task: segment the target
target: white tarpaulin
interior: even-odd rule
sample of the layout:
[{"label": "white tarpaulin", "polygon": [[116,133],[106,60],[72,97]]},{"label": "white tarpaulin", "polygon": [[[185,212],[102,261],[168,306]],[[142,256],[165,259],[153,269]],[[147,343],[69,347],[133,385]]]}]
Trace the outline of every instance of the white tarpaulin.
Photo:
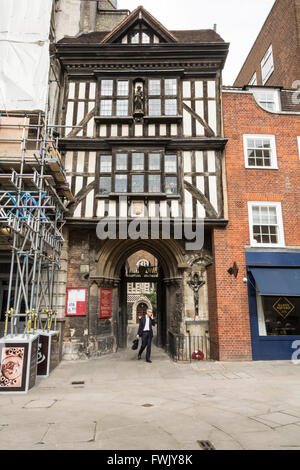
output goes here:
[{"label": "white tarpaulin", "polygon": [[47,98],[49,63],[49,33],[52,5],[52,0],[0,0],[0,110],[10,111],[15,110],[40,110],[45,111]]}]

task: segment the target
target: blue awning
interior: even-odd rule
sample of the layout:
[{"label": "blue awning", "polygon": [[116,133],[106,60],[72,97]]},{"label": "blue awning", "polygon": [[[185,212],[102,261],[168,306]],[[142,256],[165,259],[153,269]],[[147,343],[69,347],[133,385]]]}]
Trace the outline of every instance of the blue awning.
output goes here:
[{"label": "blue awning", "polygon": [[300,268],[249,268],[255,280],[261,295],[300,296]]}]

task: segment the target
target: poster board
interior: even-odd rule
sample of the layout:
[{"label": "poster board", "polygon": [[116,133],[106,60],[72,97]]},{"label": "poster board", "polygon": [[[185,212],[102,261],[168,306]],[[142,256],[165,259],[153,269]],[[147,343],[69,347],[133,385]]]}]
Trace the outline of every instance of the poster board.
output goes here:
[{"label": "poster board", "polygon": [[111,318],[112,314],[112,307],[111,309],[112,303],[112,289],[108,288],[100,288],[100,299],[99,314],[99,318],[103,319],[104,318]]},{"label": "poster board", "polygon": [[86,316],[87,298],[87,288],[67,288],[66,314],[66,316]]},{"label": "poster board", "polygon": [[44,331],[38,330],[39,336],[39,346],[37,359],[38,361],[37,372],[37,376],[48,377],[50,373],[59,363],[59,333],[56,331],[52,331],[48,333]]},{"label": "poster board", "polygon": [[37,359],[39,335],[36,334],[32,335],[9,335],[0,339],[0,393],[26,393],[36,384],[37,366]]}]

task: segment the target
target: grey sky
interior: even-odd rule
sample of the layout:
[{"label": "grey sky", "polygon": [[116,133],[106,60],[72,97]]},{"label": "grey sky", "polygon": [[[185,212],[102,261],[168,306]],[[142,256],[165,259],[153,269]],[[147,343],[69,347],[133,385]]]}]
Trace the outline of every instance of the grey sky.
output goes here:
[{"label": "grey sky", "polygon": [[217,31],[225,41],[230,43],[230,49],[223,75],[223,81],[224,85],[232,85],[264,22],[275,1],[276,0],[186,0],[182,1],[166,0],[118,0],[118,8],[127,8],[131,11],[141,4],[166,27],[171,30],[182,29],[206,29],[213,28],[213,24],[217,24]]}]

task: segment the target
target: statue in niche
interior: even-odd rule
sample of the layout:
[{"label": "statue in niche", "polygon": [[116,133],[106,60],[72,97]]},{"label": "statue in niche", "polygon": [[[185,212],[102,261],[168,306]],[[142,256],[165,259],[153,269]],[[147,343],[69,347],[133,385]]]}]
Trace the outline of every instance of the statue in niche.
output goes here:
[{"label": "statue in niche", "polygon": [[144,113],[144,95],[142,83],[137,83],[136,88],[135,86],[134,103],[134,114],[139,115],[143,115]]},{"label": "statue in niche", "polygon": [[[205,280],[201,279],[198,273],[194,273],[194,275],[190,274],[191,279],[186,283],[190,286],[194,293],[194,299],[195,313],[195,317],[198,317],[199,313],[199,289],[205,284]],[[203,272],[202,274],[201,278],[203,276]]]}]

